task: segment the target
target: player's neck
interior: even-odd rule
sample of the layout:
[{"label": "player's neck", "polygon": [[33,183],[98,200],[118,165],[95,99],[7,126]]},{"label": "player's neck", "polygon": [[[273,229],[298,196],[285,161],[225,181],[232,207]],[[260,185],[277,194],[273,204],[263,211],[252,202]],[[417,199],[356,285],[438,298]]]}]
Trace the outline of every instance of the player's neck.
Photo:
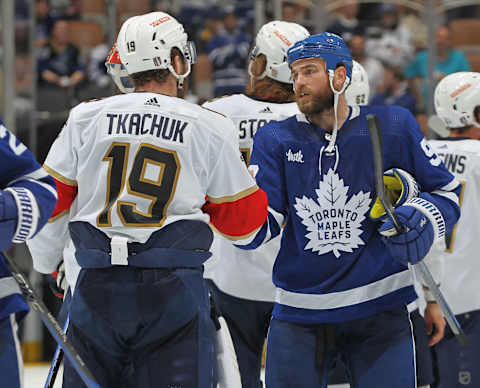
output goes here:
[{"label": "player's neck", "polygon": [[155,81],[151,81],[141,86],[135,88],[135,92],[147,92],[161,94],[174,97],[177,97],[177,92],[178,92],[176,79],[169,78],[165,82],[159,83]]},{"label": "player's neck", "polygon": [[449,136],[455,138],[459,137],[480,140],[480,129],[472,125],[466,129],[459,131],[458,131],[454,129],[452,130]]},{"label": "player's neck", "polygon": [[[335,123],[334,108],[332,107],[331,109],[324,111],[320,113],[309,115],[307,113],[307,117],[311,123],[315,124],[315,125],[328,131],[332,131]],[[349,108],[344,98],[340,98],[339,101],[337,110],[338,128],[341,128],[344,123],[347,119],[349,114]]]}]

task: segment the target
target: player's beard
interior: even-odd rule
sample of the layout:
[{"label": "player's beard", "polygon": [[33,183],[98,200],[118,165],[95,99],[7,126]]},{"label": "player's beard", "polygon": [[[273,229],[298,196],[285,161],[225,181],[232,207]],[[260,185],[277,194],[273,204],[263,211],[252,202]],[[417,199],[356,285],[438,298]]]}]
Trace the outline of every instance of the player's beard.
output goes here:
[{"label": "player's beard", "polygon": [[322,96],[314,96],[308,101],[297,100],[297,104],[300,111],[306,115],[313,115],[325,112],[333,108],[334,104],[334,96],[332,91],[329,88],[327,94]]}]

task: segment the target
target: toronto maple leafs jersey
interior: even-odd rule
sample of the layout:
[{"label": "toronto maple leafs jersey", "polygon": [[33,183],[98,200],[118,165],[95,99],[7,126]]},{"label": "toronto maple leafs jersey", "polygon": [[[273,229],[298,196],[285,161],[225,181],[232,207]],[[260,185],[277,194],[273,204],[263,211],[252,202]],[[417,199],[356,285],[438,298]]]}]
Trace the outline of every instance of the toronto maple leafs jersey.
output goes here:
[{"label": "toronto maple leafs jersey", "polygon": [[[11,242],[21,243],[36,234],[45,224],[53,211],[57,197],[54,181],[43,169],[35,159],[33,155],[13,134],[8,131],[0,120],[0,189],[10,192],[13,196],[17,206],[18,216],[17,225]],[[13,313],[23,313],[29,310],[22,297],[19,287],[9,271],[2,255],[0,255],[0,320]],[[2,235],[1,239],[7,238],[6,234]]]},{"label": "toronto maple leafs jersey", "polygon": [[[101,247],[102,251],[112,252],[112,264],[132,264],[139,256],[131,255],[125,244],[144,244],[156,232],[168,228],[174,234],[158,248],[176,247],[176,253],[196,251],[187,247],[192,239],[212,239],[208,223],[225,235],[235,239],[251,233],[263,223],[266,216],[266,196],[257,186],[242,161],[238,145],[232,138],[233,123],[223,116],[178,98],[152,93],[131,93],[80,104],[72,109],[67,122],[50,150],[44,166],[58,182],[59,200],[49,224],[29,245],[36,270],[45,273],[51,272],[61,256],[68,237],[74,238],[72,227],[78,227],[80,238],[85,230],[92,230],[91,240],[100,230],[111,242],[111,247]],[[202,234],[188,237],[173,225],[178,221],[201,226]],[[81,257],[83,261],[95,259]],[[66,231],[69,223],[70,234]]]},{"label": "toronto maple leafs jersey", "polygon": [[375,177],[371,143],[366,118],[367,113],[376,114],[380,122],[384,148],[384,170],[396,167],[403,169],[412,174],[422,187],[422,194],[411,204],[424,213],[432,223],[437,239],[452,228],[459,216],[458,199],[460,185],[446,169],[424,139],[414,118],[407,110],[399,107],[351,106],[348,118],[339,130],[334,150],[330,154],[326,150],[331,135],[309,122],[303,114],[263,126],[256,134],[250,166],[257,168],[256,181],[268,194],[269,215],[261,230],[249,238],[235,243],[250,250],[280,233],[281,225],[285,223],[280,250],[274,265],[273,278],[276,289],[274,317],[280,320],[303,323],[335,322],[353,320],[407,304],[416,298],[410,270],[392,258],[377,230],[380,225],[367,217],[375,198]]},{"label": "toronto maple leafs jersey", "polygon": [[451,233],[446,235],[445,244],[438,244],[433,247],[426,259],[432,268],[432,272],[435,277],[436,281],[440,283],[440,288],[451,307],[454,314],[461,314],[480,309],[480,295],[478,291],[478,278],[480,271],[480,262],[477,257],[480,250],[480,241],[478,237],[480,230],[480,141],[476,140],[460,138],[451,138],[443,140],[433,140],[429,143],[438,156],[444,163],[446,167],[460,182],[462,186],[459,203],[461,210],[461,216]]},{"label": "toronto maple leafs jersey", "polygon": [[[272,271],[274,262],[280,246],[280,238],[273,239],[254,251],[247,251],[237,248],[229,241],[216,233],[212,248],[212,258],[205,263],[205,277],[213,280],[219,289],[226,293],[240,298],[273,302],[275,294],[275,288],[272,282]],[[299,112],[296,103],[273,103],[260,100],[241,94],[227,96],[205,103],[204,107],[217,111],[232,119],[236,127],[240,150],[247,164],[249,163],[253,142],[253,136],[260,127],[273,120],[282,120]]]}]

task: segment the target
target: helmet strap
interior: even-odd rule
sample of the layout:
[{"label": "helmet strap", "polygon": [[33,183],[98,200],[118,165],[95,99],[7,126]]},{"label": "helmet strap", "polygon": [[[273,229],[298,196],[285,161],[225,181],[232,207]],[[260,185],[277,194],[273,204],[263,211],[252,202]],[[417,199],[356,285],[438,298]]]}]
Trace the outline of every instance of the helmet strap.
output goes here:
[{"label": "helmet strap", "polygon": [[190,62],[186,59],[187,66],[187,70],[185,73],[180,75],[176,72],[171,63],[169,63],[167,67],[168,69],[171,73],[177,80],[177,87],[179,92],[183,91],[184,84],[185,80],[189,75],[191,71],[191,66]]},{"label": "helmet strap", "polygon": [[345,90],[349,83],[349,79],[347,76],[343,83],[342,87],[338,92],[334,87],[333,83],[334,75],[334,70],[330,69],[328,72],[329,77],[329,81],[330,87],[334,95],[334,126],[330,140],[330,141],[325,151],[329,153],[333,152],[336,140],[338,128],[338,103],[339,97]]}]

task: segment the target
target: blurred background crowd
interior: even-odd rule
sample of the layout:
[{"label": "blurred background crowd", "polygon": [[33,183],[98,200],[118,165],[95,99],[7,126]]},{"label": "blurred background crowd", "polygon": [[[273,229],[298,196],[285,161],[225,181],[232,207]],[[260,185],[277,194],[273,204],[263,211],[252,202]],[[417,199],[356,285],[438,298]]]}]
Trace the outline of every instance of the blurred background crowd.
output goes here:
[{"label": "blurred background crowd", "polygon": [[[247,81],[247,62],[253,38],[259,26],[258,21],[259,1],[265,23],[280,15],[283,20],[301,23],[314,34],[325,30],[340,35],[349,45],[353,58],[364,66],[369,77],[371,92],[370,104],[394,104],[404,106],[415,114],[427,136],[431,137],[426,125],[430,104],[428,94],[429,58],[433,52],[435,56],[432,79],[437,82],[448,74],[460,71],[480,71],[480,6],[479,1],[438,0],[434,2],[440,11],[436,14],[433,28],[424,11],[429,1],[380,1],[376,3],[356,0],[336,1],[320,0],[134,0],[115,0],[114,31],[107,10],[109,1],[95,0],[14,0],[15,81],[14,104],[16,134],[36,153],[38,159],[42,162],[65,120],[71,107],[86,99],[104,97],[118,92],[107,74],[104,63],[119,25],[130,16],[158,10],[173,14],[184,26],[197,48],[198,59],[190,81],[188,99],[200,103],[218,96],[243,92]],[[0,91],[5,80],[3,72],[0,78]],[[0,97],[0,107],[4,105],[3,93]],[[1,46],[0,59],[4,59],[3,50]],[[429,36],[429,27],[435,30]],[[448,6],[455,2],[458,7]]]}]

